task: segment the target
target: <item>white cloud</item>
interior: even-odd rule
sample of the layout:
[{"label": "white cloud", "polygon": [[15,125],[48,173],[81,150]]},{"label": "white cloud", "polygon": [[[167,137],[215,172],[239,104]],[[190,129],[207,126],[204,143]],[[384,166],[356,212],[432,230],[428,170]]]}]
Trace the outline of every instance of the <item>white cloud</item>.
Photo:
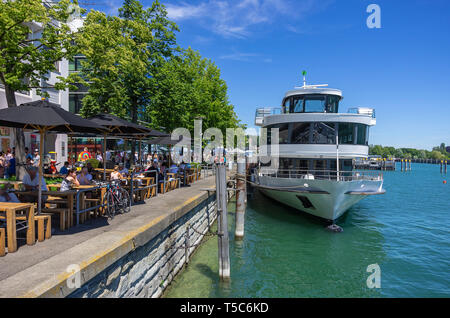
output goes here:
[{"label": "white cloud", "polygon": [[234,52],[235,53],[220,56],[219,58],[221,59],[237,61],[245,62],[249,62],[253,61],[254,62],[258,62],[271,63],[273,59],[265,57],[260,54],[256,53],[252,53]]},{"label": "white cloud", "polygon": [[229,1],[221,0],[203,0],[205,1],[195,3],[182,1],[174,3],[165,3],[170,18],[176,21],[189,20],[195,20],[204,27],[216,33],[229,38],[247,38],[251,33],[251,27],[262,24],[272,24],[279,15],[293,19],[298,18],[304,13],[312,9],[321,0],[233,0]]}]

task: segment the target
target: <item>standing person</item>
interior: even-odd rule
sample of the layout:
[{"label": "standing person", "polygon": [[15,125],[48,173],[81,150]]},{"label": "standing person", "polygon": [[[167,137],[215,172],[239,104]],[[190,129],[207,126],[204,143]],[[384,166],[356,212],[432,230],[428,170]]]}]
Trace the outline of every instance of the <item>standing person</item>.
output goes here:
[{"label": "standing person", "polygon": [[8,163],[8,176],[15,176],[16,172],[16,161],[15,156],[16,155],[12,154]]},{"label": "standing person", "polygon": [[97,150],[97,153],[96,158],[99,162],[103,162],[103,157],[100,151],[101,150]]},{"label": "standing person", "polygon": [[83,152],[80,153],[78,157],[78,161],[85,161],[92,158],[92,156],[87,147],[84,147],[84,148]]},{"label": "standing person", "polygon": [[25,158],[28,159],[28,157],[31,161],[33,159],[33,155],[29,152],[29,148],[27,147],[25,147]]},{"label": "standing person", "polygon": [[0,178],[4,178],[5,168],[5,160],[3,152],[0,152]]},{"label": "standing person", "polygon": [[33,165],[36,167],[39,167],[40,159],[39,151],[40,150],[36,149],[35,150],[33,161]]}]

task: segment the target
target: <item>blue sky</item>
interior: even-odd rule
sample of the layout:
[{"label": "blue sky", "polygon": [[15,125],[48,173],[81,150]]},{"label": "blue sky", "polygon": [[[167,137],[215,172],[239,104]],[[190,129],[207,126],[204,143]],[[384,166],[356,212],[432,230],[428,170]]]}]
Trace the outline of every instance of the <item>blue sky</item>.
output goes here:
[{"label": "blue sky", "polygon": [[[450,10],[450,0],[370,0],[236,0],[232,1],[216,0],[186,1],[161,0],[167,7],[170,18],[177,23],[181,31],[177,36],[179,44],[183,47],[191,46],[205,57],[212,59],[220,68],[229,89],[229,97],[240,119],[249,126],[253,127],[255,108],[265,106],[279,106],[284,93],[300,83],[302,69],[308,70],[307,82],[314,84],[328,83],[330,87],[342,89],[344,97],[339,110],[346,112],[349,107],[362,106],[376,108],[377,125],[371,129],[370,143],[401,147],[429,149],[443,142],[450,146],[450,78],[450,20],[447,15]],[[373,2],[381,7],[381,29],[369,29],[366,24],[367,14],[366,9]],[[122,1],[114,0],[101,9],[114,15]],[[147,7],[152,1],[141,1]]]}]

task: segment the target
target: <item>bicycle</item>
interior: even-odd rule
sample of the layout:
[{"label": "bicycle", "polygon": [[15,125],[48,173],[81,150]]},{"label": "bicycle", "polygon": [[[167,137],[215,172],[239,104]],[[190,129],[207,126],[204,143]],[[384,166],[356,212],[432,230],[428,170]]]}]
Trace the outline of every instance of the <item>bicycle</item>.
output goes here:
[{"label": "bicycle", "polygon": [[128,213],[130,210],[130,196],[128,192],[120,186],[120,181],[118,180],[116,181],[112,181],[106,184],[107,188],[103,198],[103,203],[106,204],[106,212],[111,219],[113,219],[116,213],[120,212],[124,213]]}]

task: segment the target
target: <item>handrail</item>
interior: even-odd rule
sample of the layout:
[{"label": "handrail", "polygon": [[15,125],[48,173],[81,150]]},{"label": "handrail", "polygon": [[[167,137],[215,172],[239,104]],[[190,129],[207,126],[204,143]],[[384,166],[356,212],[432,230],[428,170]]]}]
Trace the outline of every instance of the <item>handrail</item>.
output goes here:
[{"label": "handrail", "polygon": [[100,199],[100,204],[96,206],[84,209],[85,210],[80,210],[80,195],[81,193],[90,191],[103,188],[106,186],[102,185],[99,185],[101,186],[95,186],[91,188],[83,189],[77,189],[76,202],[76,212],[75,210],[76,216],[76,225],[79,225],[79,215],[82,213],[90,211],[101,207],[105,207],[106,204],[102,202],[103,198]]},{"label": "handrail", "polygon": [[277,178],[300,179],[315,179],[324,180],[353,181],[362,180],[375,181],[379,181],[383,180],[383,174],[379,172],[371,171],[357,171],[359,170],[348,171],[324,170],[294,169],[274,169],[261,167],[257,171],[257,176],[268,176]]}]

